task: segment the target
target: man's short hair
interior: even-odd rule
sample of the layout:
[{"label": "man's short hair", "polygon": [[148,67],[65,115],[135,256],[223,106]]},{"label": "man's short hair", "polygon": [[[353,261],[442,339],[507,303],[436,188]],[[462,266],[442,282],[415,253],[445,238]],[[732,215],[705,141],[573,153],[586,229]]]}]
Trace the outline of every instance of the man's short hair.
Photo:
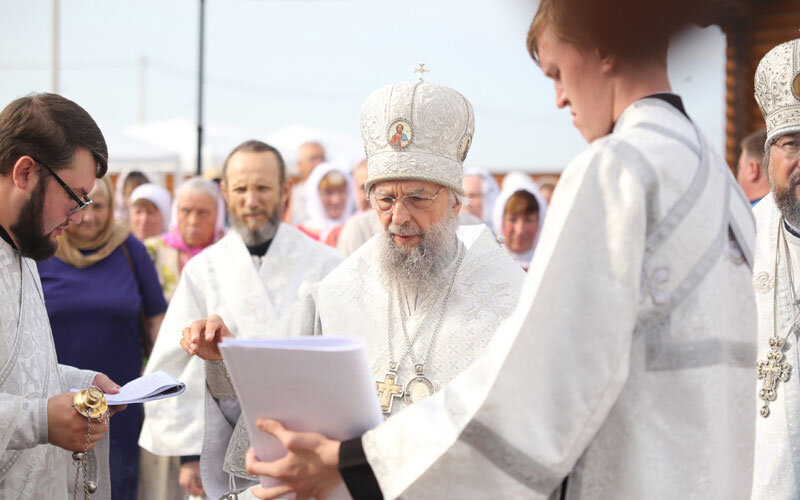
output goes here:
[{"label": "man's short hair", "polygon": [[653,2],[645,0],[541,0],[527,36],[527,48],[532,58],[538,63],[538,42],[547,28],[560,39],[580,49],[593,48],[632,60],[654,60],[665,64],[669,37],[689,23],[704,20],[705,11],[701,13],[693,4],[703,4],[694,0],[673,0],[669,2]]},{"label": "man's short hair", "polygon": [[102,132],[89,114],[76,103],[57,94],[45,93],[35,93],[14,100],[0,112],[0,175],[7,176],[20,157],[28,155],[56,170],[64,169],[73,159],[78,148],[85,148],[91,153],[97,164],[96,171],[96,178],[102,178],[107,171],[108,151]]},{"label": "man's short hair", "polygon": [[261,141],[255,140],[248,140],[237,146],[227,157],[223,165],[222,174],[222,179],[227,181],[227,169],[229,161],[235,154],[240,152],[259,153],[269,152],[274,153],[277,159],[279,168],[279,183],[282,187],[286,178],[286,171],[284,159],[277,149]]},{"label": "man's short hair", "polygon": [[761,129],[747,135],[740,143],[742,151],[744,152],[753,159],[761,162],[765,152],[764,145],[766,141],[767,134],[765,129]]}]

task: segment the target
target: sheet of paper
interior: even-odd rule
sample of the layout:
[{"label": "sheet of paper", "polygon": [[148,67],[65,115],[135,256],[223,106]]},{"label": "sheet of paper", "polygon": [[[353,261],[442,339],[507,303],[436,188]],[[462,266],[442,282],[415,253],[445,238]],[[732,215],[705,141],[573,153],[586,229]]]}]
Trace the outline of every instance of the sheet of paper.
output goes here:
[{"label": "sheet of paper", "polygon": [[185,391],[185,385],[174,377],[167,373],[162,371],[155,371],[155,372],[133,380],[122,386],[118,394],[106,394],[105,396],[109,405],[117,405],[124,404],[141,403],[178,396]]},{"label": "sheet of paper", "polygon": [[[282,339],[223,339],[220,349],[240,402],[256,454],[261,460],[272,461],[285,455],[286,450],[277,439],[256,428],[255,423],[258,418],[267,417],[281,421],[290,430],[318,432],[336,440],[352,439],[383,422],[375,384],[363,345],[357,339],[323,336]],[[350,498],[344,485],[330,498]],[[269,486],[277,484],[272,478],[261,478],[262,485]]]}]

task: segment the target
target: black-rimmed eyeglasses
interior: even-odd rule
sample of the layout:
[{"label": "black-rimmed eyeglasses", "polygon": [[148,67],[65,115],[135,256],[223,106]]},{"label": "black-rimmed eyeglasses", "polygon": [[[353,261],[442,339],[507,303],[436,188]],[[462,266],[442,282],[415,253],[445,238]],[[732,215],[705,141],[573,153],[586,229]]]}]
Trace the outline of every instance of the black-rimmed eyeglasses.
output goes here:
[{"label": "black-rimmed eyeglasses", "polygon": [[93,203],[87,194],[80,198],[57,174],[51,167],[35,158],[31,157],[36,163],[42,166],[50,172],[58,183],[59,183],[71,198],[78,203],[78,206],[74,208],[67,213],[68,217],[80,211]]}]

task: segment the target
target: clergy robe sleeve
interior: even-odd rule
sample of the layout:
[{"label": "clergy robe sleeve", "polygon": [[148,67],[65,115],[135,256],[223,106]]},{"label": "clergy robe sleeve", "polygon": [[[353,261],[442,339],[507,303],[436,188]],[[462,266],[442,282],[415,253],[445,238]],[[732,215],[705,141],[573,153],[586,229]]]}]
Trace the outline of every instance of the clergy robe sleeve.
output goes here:
[{"label": "clergy robe sleeve", "polygon": [[425,498],[489,498],[502,491],[505,498],[547,498],[572,468],[606,418],[627,380],[632,336],[635,327],[648,212],[648,195],[654,181],[645,165],[630,164],[615,155],[605,139],[597,142],[566,169],[558,188],[516,310],[497,330],[485,354],[440,392],[394,416],[362,437],[365,453],[385,497]]},{"label": "clergy robe sleeve", "polygon": [[[0,410],[0,422],[7,422],[11,432],[7,434],[7,439],[4,448],[10,450],[19,450],[32,448],[40,444],[47,444],[49,439],[47,412],[47,398],[31,399],[3,393],[0,397],[2,404],[2,410]],[[84,388],[89,386],[97,373],[64,365],[59,365],[59,373],[63,382],[62,386],[65,391],[74,388]]]}]

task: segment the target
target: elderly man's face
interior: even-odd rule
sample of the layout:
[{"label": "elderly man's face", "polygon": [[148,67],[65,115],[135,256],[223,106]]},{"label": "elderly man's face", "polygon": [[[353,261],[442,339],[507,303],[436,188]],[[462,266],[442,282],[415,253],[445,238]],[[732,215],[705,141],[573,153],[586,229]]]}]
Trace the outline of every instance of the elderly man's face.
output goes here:
[{"label": "elderly man's face", "polygon": [[[373,205],[378,213],[384,230],[388,232],[394,245],[399,249],[409,251],[419,244],[428,230],[441,221],[448,215],[456,216],[460,208],[460,203],[453,204],[450,200],[446,188],[429,182],[413,181],[387,181],[376,184],[373,188],[371,198],[375,200]],[[377,200],[390,198],[399,199],[391,209],[387,211],[381,210]],[[405,203],[398,201],[405,196],[412,197]],[[436,198],[429,202],[424,200],[432,197]]]},{"label": "elderly man's face", "polygon": [[470,204],[464,208],[468,213],[472,214],[481,219],[483,218],[483,178],[477,174],[463,177],[462,185],[466,196],[470,201]]},{"label": "elderly man's face", "polygon": [[770,161],[769,165],[770,179],[776,203],[784,216],[794,227],[800,227],[800,133],[782,135],[770,147]]},{"label": "elderly man's face", "polygon": [[178,199],[177,213],[178,219],[178,228],[185,243],[190,247],[204,247],[210,244],[213,239],[217,213],[217,206],[213,197],[209,193],[200,192],[184,191]]}]

